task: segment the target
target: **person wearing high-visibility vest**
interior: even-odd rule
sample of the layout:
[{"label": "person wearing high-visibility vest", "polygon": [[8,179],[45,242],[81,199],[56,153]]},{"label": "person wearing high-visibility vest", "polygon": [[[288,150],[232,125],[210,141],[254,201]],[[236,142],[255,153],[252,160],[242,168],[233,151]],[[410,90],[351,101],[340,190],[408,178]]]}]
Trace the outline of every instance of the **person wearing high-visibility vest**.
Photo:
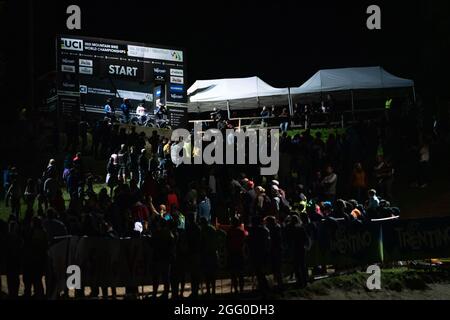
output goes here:
[{"label": "person wearing high-visibility vest", "polygon": [[385,103],[385,116],[387,121],[389,121],[389,114],[391,110],[392,106],[392,102],[393,102],[392,98],[390,98],[388,97]]},{"label": "person wearing high-visibility vest", "polygon": [[393,98],[388,98],[385,103],[385,109],[387,110],[391,110],[393,100],[391,99]]}]

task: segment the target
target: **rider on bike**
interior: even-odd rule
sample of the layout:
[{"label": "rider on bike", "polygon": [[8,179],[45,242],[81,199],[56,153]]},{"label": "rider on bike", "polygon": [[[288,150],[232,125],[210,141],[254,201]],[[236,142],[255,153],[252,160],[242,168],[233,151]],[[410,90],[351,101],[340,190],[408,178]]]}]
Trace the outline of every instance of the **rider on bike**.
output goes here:
[{"label": "rider on bike", "polygon": [[146,122],[147,118],[147,113],[143,103],[141,103],[136,109],[136,113],[138,117],[140,124],[142,125]]}]

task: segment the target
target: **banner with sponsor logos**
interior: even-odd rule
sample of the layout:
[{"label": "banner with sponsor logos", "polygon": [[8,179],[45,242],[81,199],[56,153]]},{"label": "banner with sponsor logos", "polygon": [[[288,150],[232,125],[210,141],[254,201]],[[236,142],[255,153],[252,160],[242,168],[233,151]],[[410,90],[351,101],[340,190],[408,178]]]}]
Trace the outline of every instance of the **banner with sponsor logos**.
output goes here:
[{"label": "banner with sponsor logos", "polygon": [[307,262],[309,266],[326,265],[334,265],[342,267],[381,262],[381,256],[380,252],[381,244],[381,232],[379,223],[361,224],[356,222],[350,224],[342,222],[328,220],[321,223],[315,224],[311,247],[307,254]]},{"label": "banner with sponsor logos", "polygon": [[129,98],[132,106],[132,113],[140,103],[144,103],[144,107],[148,110],[152,110],[153,98],[153,94],[148,90],[151,90],[151,84],[145,82],[143,83],[137,83],[125,80],[126,79],[118,79],[113,82],[108,80],[104,80],[96,78],[91,78],[85,80],[80,86],[80,92],[81,110],[92,113],[103,113],[103,107],[107,99],[111,99],[111,105],[117,112],[124,98]]},{"label": "banner with sponsor logos", "polygon": [[[349,223],[338,221],[324,221],[315,225],[309,230],[312,237],[312,244],[306,255],[306,262],[309,267],[321,265],[331,265],[339,267],[350,267],[361,266],[381,262],[450,257],[450,217],[447,218],[403,220],[391,220],[372,222],[367,224]],[[82,271],[82,286],[129,286],[148,285],[152,283],[152,273],[154,269],[153,251],[150,238],[145,237],[137,239],[113,239],[89,237],[72,237],[52,246],[49,251],[49,255],[56,284],[59,291],[64,287],[65,271],[68,265],[79,265]],[[228,277],[226,245],[226,234],[227,226],[222,226],[218,232],[218,277],[223,278]],[[290,252],[285,252],[283,269],[292,271],[291,263],[292,257]],[[245,274],[251,274],[248,246],[245,246]],[[264,268],[270,273],[270,263]]]},{"label": "banner with sponsor logos", "polygon": [[[82,105],[88,106],[88,111],[93,111],[101,112],[106,101],[97,97],[105,92],[110,96],[130,99],[136,106],[143,100],[151,100],[149,105],[153,104],[153,91],[155,86],[163,86],[167,91],[167,102],[183,103],[187,101],[186,86],[185,56],[183,50],[152,45],[115,40],[74,36],[57,36],[57,48],[58,92],[70,92],[83,94]],[[91,98],[90,95],[97,95]]]},{"label": "banner with sponsor logos", "polygon": [[384,223],[382,227],[383,237],[384,261],[397,261],[436,258],[441,258],[450,257],[450,217],[444,217],[442,218],[414,219],[408,220],[399,220],[388,223]]},{"label": "banner with sponsor logos", "polygon": [[187,108],[185,107],[175,107],[171,106],[168,108],[170,123],[170,125],[172,129],[184,128],[188,128],[188,115]]}]

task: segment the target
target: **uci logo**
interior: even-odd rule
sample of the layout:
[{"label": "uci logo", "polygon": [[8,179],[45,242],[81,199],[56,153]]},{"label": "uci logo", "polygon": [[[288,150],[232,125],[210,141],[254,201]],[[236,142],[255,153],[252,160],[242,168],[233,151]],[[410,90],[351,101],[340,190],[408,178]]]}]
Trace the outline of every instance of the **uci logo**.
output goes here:
[{"label": "uci logo", "polygon": [[61,49],[66,50],[79,51],[83,51],[83,40],[74,39],[62,38],[61,39]]}]

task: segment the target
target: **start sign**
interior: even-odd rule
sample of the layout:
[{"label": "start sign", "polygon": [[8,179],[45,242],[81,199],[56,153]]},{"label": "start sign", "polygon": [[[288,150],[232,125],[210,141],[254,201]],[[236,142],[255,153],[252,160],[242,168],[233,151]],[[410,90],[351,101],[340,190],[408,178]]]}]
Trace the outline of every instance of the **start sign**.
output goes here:
[{"label": "start sign", "polygon": [[127,66],[113,65],[109,65],[109,68],[108,73],[112,75],[128,76],[132,77],[136,77],[138,68],[136,67]]}]

